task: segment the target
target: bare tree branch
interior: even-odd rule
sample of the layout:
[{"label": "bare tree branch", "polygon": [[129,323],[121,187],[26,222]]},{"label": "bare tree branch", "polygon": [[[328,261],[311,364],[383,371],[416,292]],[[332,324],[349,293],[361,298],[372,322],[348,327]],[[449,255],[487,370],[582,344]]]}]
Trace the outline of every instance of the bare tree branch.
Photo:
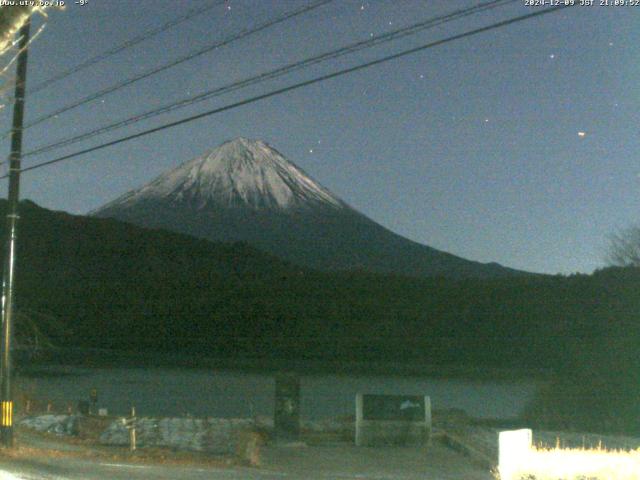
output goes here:
[{"label": "bare tree branch", "polygon": [[640,226],[634,226],[612,234],[609,238],[610,244],[607,259],[608,263],[614,266],[633,266],[640,267]]}]

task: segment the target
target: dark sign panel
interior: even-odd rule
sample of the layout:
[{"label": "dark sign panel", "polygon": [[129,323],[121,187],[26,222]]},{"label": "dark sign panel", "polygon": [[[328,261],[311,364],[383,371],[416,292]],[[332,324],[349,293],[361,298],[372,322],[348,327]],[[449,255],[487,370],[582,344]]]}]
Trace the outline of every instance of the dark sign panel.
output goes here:
[{"label": "dark sign panel", "polygon": [[381,395],[365,394],[363,397],[363,420],[411,421],[416,422],[425,421],[425,409],[424,396],[402,395]]},{"label": "dark sign panel", "polygon": [[300,401],[300,380],[298,376],[294,374],[278,374],[275,379],[275,399],[274,428],[276,437],[286,439],[296,439],[299,433]]}]

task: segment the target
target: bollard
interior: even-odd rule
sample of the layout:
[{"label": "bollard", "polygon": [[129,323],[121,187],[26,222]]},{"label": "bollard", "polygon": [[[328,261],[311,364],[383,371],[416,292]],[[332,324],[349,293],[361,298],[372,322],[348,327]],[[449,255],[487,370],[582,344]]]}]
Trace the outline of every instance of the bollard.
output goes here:
[{"label": "bollard", "polygon": [[48,401],[47,406],[47,413],[51,413],[52,409],[52,402],[50,401]]},{"label": "bollard", "polygon": [[135,427],[134,427],[130,429],[130,449],[132,452],[136,450],[136,431]]}]

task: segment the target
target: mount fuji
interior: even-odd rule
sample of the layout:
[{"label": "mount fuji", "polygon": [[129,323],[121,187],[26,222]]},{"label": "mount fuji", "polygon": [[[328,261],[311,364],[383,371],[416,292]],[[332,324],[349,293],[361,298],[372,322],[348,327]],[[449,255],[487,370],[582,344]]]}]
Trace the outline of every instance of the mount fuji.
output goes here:
[{"label": "mount fuji", "polygon": [[492,277],[524,273],[493,263],[485,264],[464,259],[409,240],[388,230],[354,209],[311,178],[302,170],[265,142],[238,137],[160,176],[145,186],[127,193],[89,214],[99,217],[109,217],[146,227],[170,230],[214,241],[230,242],[241,241],[299,265],[324,270],[359,270],[415,276]]}]

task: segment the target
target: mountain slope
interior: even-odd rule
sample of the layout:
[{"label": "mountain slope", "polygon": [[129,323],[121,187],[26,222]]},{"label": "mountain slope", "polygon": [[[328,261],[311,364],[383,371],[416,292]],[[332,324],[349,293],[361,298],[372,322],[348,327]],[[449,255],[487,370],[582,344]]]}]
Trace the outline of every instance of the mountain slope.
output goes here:
[{"label": "mountain slope", "polygon": [[160,176],[146,186],[128,193],[91,213],[99,217],[110,217],[146,227],[161,228],[215,241],[241,241],[300,265],[327,270],[361,270],[417,276],[490,277],[520,273],[494,263],[484,264],[467,260],[411,241],[388,230],[347,205],[264,142],[239,138]]}]

